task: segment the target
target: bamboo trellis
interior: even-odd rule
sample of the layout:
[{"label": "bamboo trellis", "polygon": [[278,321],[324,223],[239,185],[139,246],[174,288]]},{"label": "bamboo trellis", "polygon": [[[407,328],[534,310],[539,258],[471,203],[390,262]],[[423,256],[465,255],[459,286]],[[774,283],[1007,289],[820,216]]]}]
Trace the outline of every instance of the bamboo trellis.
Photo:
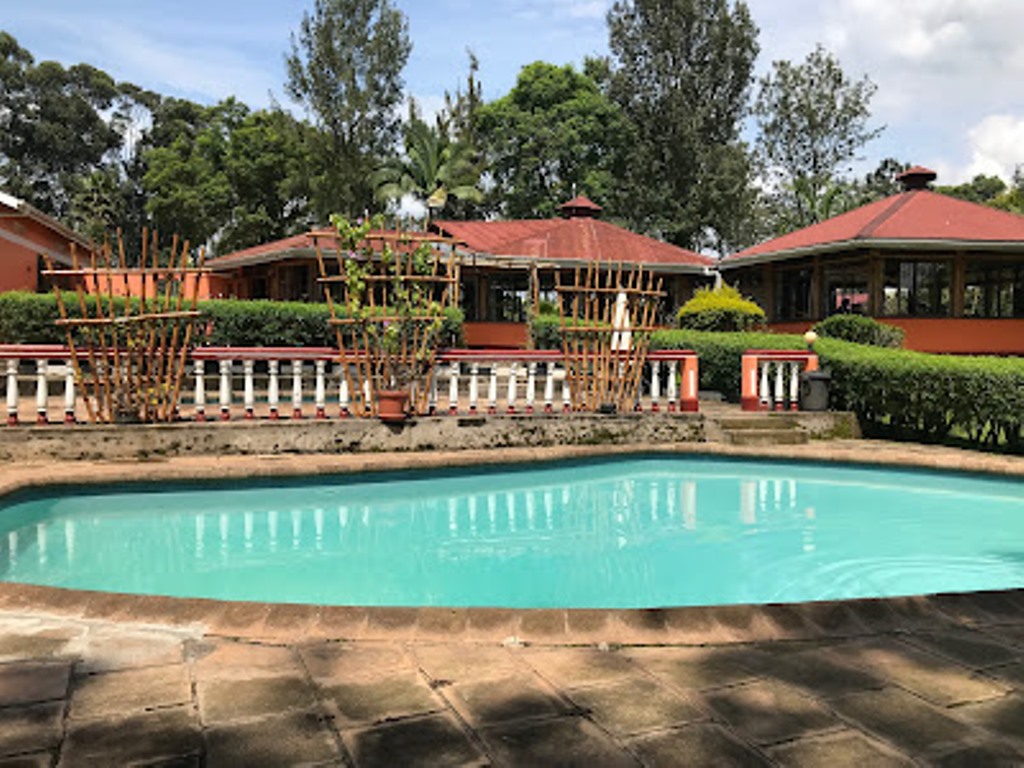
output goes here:
[{"label": "bamboo trellis", "polygon": [[[347,241],[340,234],[312,232],[320,273],[319,281],[323,286],[340,354],[342,372],[355,415],[377,416],[378,393],[400,391],[408,396],[408,410],[414,414],[426,412],[446,308],[459,305],[459,266],[453,239],[421,233],[387,232],[366,232],[358,242]],[[325,252],[323,240],[329,242],[335,259]]]},{"label": "bamboo trellis", "polygon": [[[78,312],[70,311],[57,279],[53,283],[60,313],[58,324],[64,327],[76,380],[90,423],[171,421],[176,418],[182,380],[199,313],[196,309],[205,256],[201,248],[193,265],[188,242],[174,236],[167,257],[161,258],[158,234],[143,229],[139,267],[127,267],[124,240],[117,232],[116,253],[109,240],[101,246],[92,246],[84,257],[71,244],[72,269],[56,269],[48,256],[46,275],[73,282]],[[124,298],[121,307],[115,297]]]},{"label": "bamboo trellis", "polygon": [[661,279],[637,265],[612,264],[596,262],[575,269],[573,284],[562,284],[560,275],[555,275],[564,355],[573,411],[630,411],[636,406],[645,362],[660,300],[663,296]]}]

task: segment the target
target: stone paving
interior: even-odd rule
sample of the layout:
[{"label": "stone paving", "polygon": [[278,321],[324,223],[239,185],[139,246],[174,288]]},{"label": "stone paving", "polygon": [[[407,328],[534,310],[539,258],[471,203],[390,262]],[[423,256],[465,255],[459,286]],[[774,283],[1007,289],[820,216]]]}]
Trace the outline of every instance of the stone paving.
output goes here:
[{"label": "stone paving", "polygon": [[[148,765],[152,766],[405,765],[770,766],[1024,765],[1024,591],[771,606],[733,606],[627,611],[546,611],[326,608],[118,595],[0,584],[0,766]],[[54,480],[178,477],[342,471],[452,462],[453,453],[411,456],[190,459],[144,464],[31,465],[5,468],[0,491]],[[717,448],[705,452],[882,462],[979,470],[1024,478],[1022,459],[863,441],[843,441],[772,451]],[[544,457],[544,451],[502,452],[502,461]],[[461,453],[457,461],[486,460]],[[560,455],[585,455],[581,448]]]}]

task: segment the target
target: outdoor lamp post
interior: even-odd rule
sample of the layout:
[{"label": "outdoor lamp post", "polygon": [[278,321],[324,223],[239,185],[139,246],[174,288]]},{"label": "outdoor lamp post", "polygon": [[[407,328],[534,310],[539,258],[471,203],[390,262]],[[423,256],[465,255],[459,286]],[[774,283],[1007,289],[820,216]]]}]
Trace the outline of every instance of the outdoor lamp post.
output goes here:
[{"label": "outdoor lamp post", "polygon": [[818,340],[818,336],[814,330],[808,330],[803,336],[804,340],[807,345],[808,350],[813,351],[814,343]]}]

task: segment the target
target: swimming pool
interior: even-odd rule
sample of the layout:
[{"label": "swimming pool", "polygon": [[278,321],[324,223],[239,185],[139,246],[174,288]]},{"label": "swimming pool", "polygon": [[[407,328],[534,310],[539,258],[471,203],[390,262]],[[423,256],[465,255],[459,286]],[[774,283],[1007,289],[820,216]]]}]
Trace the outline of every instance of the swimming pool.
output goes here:
[{"label": "swimming pool", "polygon": [[800,601],[1024,587],[1024,482],[974,476],[765,461],[739,461],[663,455],[473,470],[362,474],[310,480],[153,487],[124,485],[22,494],[0,501],[0,577],[5,581],[108,591],[241,600],[375,606],[462,606],[622,608]]}]

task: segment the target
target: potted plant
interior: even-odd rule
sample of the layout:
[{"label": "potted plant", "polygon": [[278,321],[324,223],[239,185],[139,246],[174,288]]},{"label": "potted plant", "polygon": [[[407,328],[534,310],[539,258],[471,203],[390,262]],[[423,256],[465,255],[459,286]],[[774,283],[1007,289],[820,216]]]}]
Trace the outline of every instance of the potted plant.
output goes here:
[{"label": "potted plant", "polygon": [[330,274],[322,250],[317,246],[318,259],[346,376],[350,377],[349,391],[364,407],[358,410],[392,422],[404,420],[409,414],[424,411],[434,369],[435,355],[441,339],[445,308],[452,299],[455,283],[452,259],[442,265],[436,243],[447,241],[442,238],[381,230],[381,218],[354,224],[339,215],[330,217],[336,231],[335,252],[338,262],[338,275]]}]

